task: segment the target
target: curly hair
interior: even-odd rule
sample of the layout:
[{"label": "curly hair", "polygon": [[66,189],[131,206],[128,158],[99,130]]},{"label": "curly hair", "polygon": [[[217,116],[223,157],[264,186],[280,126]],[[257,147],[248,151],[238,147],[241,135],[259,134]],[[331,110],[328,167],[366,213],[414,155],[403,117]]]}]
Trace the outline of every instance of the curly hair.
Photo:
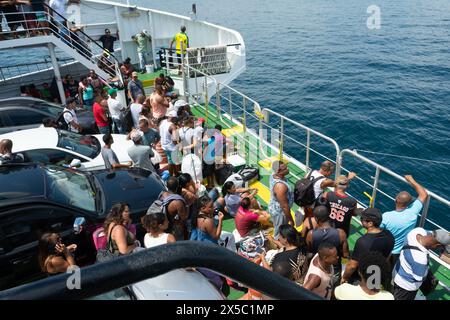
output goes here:
[{"label": "curly hair", "polygon": [[[359,259],[358,271],[360,275],[366,283],[369,277],[373,276],[373,266],[379,267],[380,272],[380,282],[381,286],[385,289],[389,288],[391,280],[391,269],[389,264],[384,256],[380,252],[374,251],[364,253]],[[381,289],[380,287],[375,289]]]},{"label": "curly hair", "polygon": [[155,232],[159,231],[159,227],[157,226],[164,224],[165,221],[167,217],[166,216],[163,212],[153,212],[155,213],[148,214],[144,216],[141,218],[141,222],[143,226],[147,231],[148,232]]},{"label": "curly hair", "polygon": [[126,207],[130,206],[126,203],[118,203],[114,205],[113,205],[110,211],[105,220],[104,225],[104,232],[108,234],[109,227],[111,223],[115,223],[117,225],[123,225],[124,222],[123,213],[124,212]]}]

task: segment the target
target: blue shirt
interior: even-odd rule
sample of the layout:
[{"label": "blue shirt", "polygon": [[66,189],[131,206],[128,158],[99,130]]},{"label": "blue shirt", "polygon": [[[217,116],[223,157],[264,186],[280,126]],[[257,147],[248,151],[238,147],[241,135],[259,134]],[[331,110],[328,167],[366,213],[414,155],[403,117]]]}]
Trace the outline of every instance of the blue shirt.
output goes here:
[{"label": "blue shirt", "polygon": [[405,209],[401,211],[391,211],[383,213],[383,218],[382,223],[380,227],[386,229],[390,231],[394,237],[395,241],[394,248],[392,252],[394,254],[399,254],[403,246],[406,239],[408,233],[413,230],[416,224],[418,215],[424,206],[420,200],[416,199],[410,206]]}]

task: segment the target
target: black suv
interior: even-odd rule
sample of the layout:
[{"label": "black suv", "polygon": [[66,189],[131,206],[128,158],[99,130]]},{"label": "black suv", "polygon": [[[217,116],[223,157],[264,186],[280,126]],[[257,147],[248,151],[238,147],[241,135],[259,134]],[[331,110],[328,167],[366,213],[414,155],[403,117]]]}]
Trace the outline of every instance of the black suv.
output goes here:
[{"label": "black suv", "polygon": [[[165,187],[159,176],[149,171],[138,168],[121,169],[112,171],[102,170],[83,172],[51,165],[45,166],[38,164],[13,164],[0,167],[0,291],[44,276],[38,266],[38,238],[45,232],[55,232],[61,234],[64,243],[68,244],[73,243],[77,244],[76,256],[77,264],[81,266],[93,263],[95,259],[95,250],[92,239],[92,232],[102,224],[111,206],[118,202],[127,202],[130,206],[132,220],[138,225],[138,239],[142,239],[145,231],[139,224],[140,218]],[[86,226],[81,233],[76,234],[72,231],[76,217],[85,217]]]}]

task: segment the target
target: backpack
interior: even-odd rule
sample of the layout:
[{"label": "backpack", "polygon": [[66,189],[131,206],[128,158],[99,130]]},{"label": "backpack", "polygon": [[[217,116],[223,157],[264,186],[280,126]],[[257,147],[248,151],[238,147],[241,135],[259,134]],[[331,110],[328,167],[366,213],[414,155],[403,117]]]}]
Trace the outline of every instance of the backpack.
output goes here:
[{"label": "backpack", "polygon": [[242,178],[244,182],[250,184],[260,179],[259,170],[256,168],[249,166],[245,166],[245,167],[241,169],[237,172]]},{"label": "backpack", "polygon": [[215,174],[216,180],[219,185],[223,185],[227,179],[229,177],[233,174],[234,170],[234,167],[230,164],[224,164],[222,167],[218,168],[216,168]]},{"label": "backpack", "polygon": [[297,181],[295,185],[294,192],[294,202],[298,205],[303,207],[312,205],[316,199],[314,191],[314,184],[320,180],[325,179],[325,176],[320,176],[314,179],[311,179],[312,170],[306,177]]},{"label": "backpack", "polygon": [[147,215],[161,212],[165,214],[169,221],[169,226],[166,232],[173,233],[177,240],[182,240],[183,238],[182,230],[183,226],[180,223],[181,218],[177,215],[174,217],[169,216],[167,210],[168,206],[172,201],[177,200],[181,200],[186,206],[186,203],[183,197],[177,194],[171,194],[164,199],[161,199],[163,194],[166,191],[162,191],[158,196],[157,200],[154,201],[150,206],[147,211]]},{"label": "backpack", "polygon": [[130,106],[128,106],[125,110],[123,114],[123,125],[126,132],[129,132],[133,129],[134,125]]},{"label": "backpack", "polygon": [[58,129],[67,130],[69,130],[69,125],[64,118],[64,114],[69,113],[71,112],[67,110],[66,110],[59,115],[56,120]]}]

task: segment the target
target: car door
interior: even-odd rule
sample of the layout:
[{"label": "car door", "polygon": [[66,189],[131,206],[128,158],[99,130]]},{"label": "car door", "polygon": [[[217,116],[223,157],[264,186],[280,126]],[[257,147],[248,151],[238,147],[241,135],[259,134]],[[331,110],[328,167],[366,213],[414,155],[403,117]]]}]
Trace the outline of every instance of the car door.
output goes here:
[{"label": "car door", "polygon": [[3,118],[8,125],[7,127],[3,127],[4,130],[9,130],[5,132],[7,132],[35,128],[40,126],[45,118],[49,118],[46,114],[38,111],[27,108],[17,107],[9,107],[7,108],[1,108],[0,112],[1,112]]},{"label": "car door", "polygon": [[75,154],[68,151],[57,149],[36,149],[34,150],[30,150],[21,152],[24,156],[26,161],[33,162],[58,165],[62,165],[66,164],[67,165],[71,163],[73,159],[79,159],[82,163],[88,161],[88,160]]},{"label": "car door", "polygon": [[[39,252],[38,243],[39,239],[44,233],[49,232],[59,233],[63,239],[63,243],[68,244],[73,243],[73,224],[75,217],[80,215],[70,210],[51,206],[30,206],[30,207],[12,211],[5,215],[0,219],[0,235],[3,235],[4,248],[1,262],[8,266],[1,269],[0,279],[4,279],[9,283],[0,283],[0,288],[7,286],[15,286],[41,277],[45,275],[40,269],[38,258]],[[9,279],[5,273],[12,270],[13,278],[9,277]],[[80,250],[82,250],[82,244]]]}]

